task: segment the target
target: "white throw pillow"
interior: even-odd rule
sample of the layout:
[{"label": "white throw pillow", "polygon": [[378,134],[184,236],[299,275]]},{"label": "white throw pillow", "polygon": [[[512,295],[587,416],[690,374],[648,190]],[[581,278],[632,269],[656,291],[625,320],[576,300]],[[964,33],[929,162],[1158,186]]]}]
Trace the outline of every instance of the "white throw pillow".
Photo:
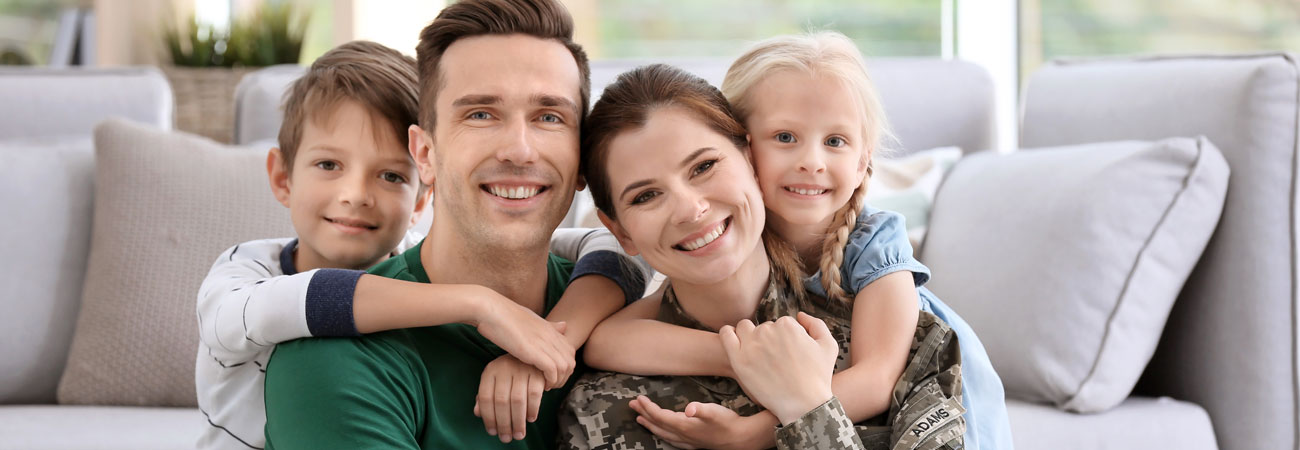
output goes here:
[{"label": "white throw pillow", "polygon": [[0,302],[6,310],[0,321],[0,404],[53,403],[59,376],[65,363],[81,298],[90,238],[94,166],[93,146],[89,137],[12,139],[0,141],[0,210],[6,213],[5,233],[0,233],[0,252],[6,259],[6,270],[0,272],[0,285],[5,286]]},{"label": "white throw pillow", "polygon": [[59,403],[110,405],[195,406],[194,360],[198,342],[195,307],[198,287],[217,255],[224,249],[247,240],[294,235],[287,210],[273,198],[265,173],[266,148],[230,147],[184,133],[161,131],[114,118],[95,128],[95,200],[91,240],[82,304],[67,362],[57,393]]},{"label": "white throw pillow", "polygon": [[980,337],[1011,398],[1053,404],[1073,412],[1102,412],[1120,403],[1130,393],[1153,354],[1174,301],[1216,227],[1224,204],[1229,170],[1221,153],[1206,139],[1173,138],[1155,142],[1117,142],[1028,150],[1005,155],[987,153],[968,156],[958,163],[938,193],[921,258],[934,273],[928,287],[966,319]]}]

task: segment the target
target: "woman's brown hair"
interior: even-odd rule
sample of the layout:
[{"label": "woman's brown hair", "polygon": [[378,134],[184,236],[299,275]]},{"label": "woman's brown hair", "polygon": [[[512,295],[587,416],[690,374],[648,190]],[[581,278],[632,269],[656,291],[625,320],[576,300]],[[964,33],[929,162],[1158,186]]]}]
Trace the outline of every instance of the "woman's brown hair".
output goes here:
[{"label": "woman's brown hair", "polygon": [[[612,220],[617,220],[607,168],[609,144],[617,135],[643,127],[654,110],[675,106],[690,112],[708,127],[727,138],[740,150],[748,151],[747,131],[736,118],[727,101],[720,91],[705,80],[681,69],[666,64],[654,64],[637,68],[620,75],[615,82],[606,87],[582,126],[580,170],[587,182],[596,207]],[[770,232],[764,230],[762,238],[774,269],[773,274],[795,296],[803,296],[802,278],[798,274],[799,260],[793,248]]]}]

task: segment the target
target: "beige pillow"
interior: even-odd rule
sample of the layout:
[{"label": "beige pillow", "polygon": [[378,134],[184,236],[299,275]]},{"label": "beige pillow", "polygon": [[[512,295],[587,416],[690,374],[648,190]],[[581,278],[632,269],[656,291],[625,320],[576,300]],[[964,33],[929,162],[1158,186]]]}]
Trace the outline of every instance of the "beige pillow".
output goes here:
[{"label": "beige pillow", "polygon": [[1021,151],[1007,155],[985,153],[965,157],[951,173],[938,193],[921,259],[933,272],[928,287],[973,326],[1003,382],[1009,398],[1052,404],[1069,411],[1085,413],[1100,412],[1116,406],[1128,396],[1153,355],[1173,304],[1220,220],[1230,171],[1222,154],[1206,139],[1174,138],[1153,142],[1111,142]]},{"label": "beige pillow", "polygon": [[63,404],[195,406],[194,360],[198,342],[195,311],[197,290],[216,256],[226,248],[246,240],[293,235],[287,211],[272,197],[265,174],[266,148],[229,147],[183,133],[166,132],[112,118],[95,128],[95,200],[89,259],[80,312],[66,366],[56,397]]}]

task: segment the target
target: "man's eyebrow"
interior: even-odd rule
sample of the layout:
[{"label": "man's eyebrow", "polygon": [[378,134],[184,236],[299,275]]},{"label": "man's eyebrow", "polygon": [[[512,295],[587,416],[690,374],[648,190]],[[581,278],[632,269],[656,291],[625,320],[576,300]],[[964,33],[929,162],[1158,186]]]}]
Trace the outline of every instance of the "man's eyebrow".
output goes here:
[{"label": "man's eyebrow", "polygon": [[452,107],[488,105],[502,103],[502,97],[494,95],[470,94],[457,99],[452,103]]},{"label": "man's eyebrow", "polygon": [[532,102],[547,107],[565,107],[577,113],[579,109],[578,105],[566,97],[552,95],[540,94],[532,97]]},{"label": "man's eyebrow", "polygon": [[[700,155],[706,152],[717,150],[713,147],[704,147],[694,151],[683,160],[680,166],[685,167],[687,166]],[[619,197],[621,198],[625,196],[632,190],[651,184],[653,180],[645,179],[631,183],[620,193]]]}]

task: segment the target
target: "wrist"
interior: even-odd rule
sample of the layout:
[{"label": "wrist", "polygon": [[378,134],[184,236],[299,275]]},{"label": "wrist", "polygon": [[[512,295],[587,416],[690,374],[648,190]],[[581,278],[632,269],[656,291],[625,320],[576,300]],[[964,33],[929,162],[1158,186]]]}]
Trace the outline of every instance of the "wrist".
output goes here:
[{"label": "wrist", "polygon": [[462,300],[463,310],[468,312],[468,315],[460,322],[476,327],[489,320],[496,315],[496,310],[497,306],[490,296],[484,295],[478,290],[487,288],[477,285],[470,285],[458,285],[459,289],[464,294],[455,296]]},{"label": "wrist", "polygon": [[772,411],[779,421],[782,426],[786,426],[796,421],[804,415],[829,401],[834,395],[828,390],[824,392],[817,391],[809,392],[801,395],[797,394],[790,397],[788,402],[784,402],[780,405],[774,405]]}]

